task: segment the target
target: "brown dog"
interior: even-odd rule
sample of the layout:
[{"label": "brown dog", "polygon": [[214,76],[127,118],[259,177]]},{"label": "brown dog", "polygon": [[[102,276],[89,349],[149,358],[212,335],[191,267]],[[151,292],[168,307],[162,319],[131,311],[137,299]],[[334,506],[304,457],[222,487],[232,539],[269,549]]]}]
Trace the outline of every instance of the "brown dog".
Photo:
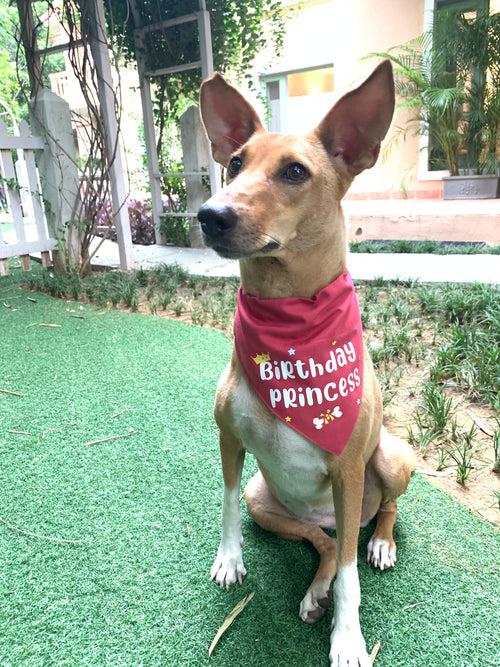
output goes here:
[{"label": "brown dog", "polygon": [[[405,492],[415,464],[410,446],[388,435],[382,427],[382,399],[370,358],[365,348],[362,404],[352,434],[338,457],[320,448],[274,416],[252,389],[235,352],[218,385],[214,415],[220,430],[220,445],[224,482],[222,538],[210,576],[221,586],[227,588],[247,574],[243,563],[239,497],[242,468],[246,450],[255,455],[260,469],[244,489],[248,511],[261,527],[287,539],[311,541],[321,556],[318,570],[300,605],[300,617],[310,624],[322,616],[328,603],[331,581],[337,574],[334,589],[334,618],[331,637],[330,662],[336,667],[365,667],[370,664],[359,622],[360,589],[357,568],[357,547],[360,526],[377,516],[376,528],[368,546],[368,560],[382,570],[396,564],[396,548],[392,533],[396,517],[396,498]],[[201,208],[198,215],[206,242],[222,256],[240,259],[242,290],[261,299],[294,297],[311,298],[346,271],[346,235],[340,202],[357,173],[376,164],[381,142],[389,128],[394,108],[394,85],[390,63],[386,61],[358,88],[347,94],[334,106],[313,132],[302,137],[267,133],[251,105],[217,73],[201,84],[201,112],[215,159],[228,169],[228,185]],[[326,534],[321,527],[336,528],[337,541]]]}]

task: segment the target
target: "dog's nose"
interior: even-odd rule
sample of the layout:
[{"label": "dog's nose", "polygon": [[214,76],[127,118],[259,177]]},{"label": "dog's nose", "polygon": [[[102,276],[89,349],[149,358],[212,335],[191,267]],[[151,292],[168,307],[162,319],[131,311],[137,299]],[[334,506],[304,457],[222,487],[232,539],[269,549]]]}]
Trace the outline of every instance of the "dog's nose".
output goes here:
[{"label": "dog's nose", "polygon": [[205,235],[211,238],[217,238],[222,236],[236,225],[238,217],[235,211],[230,206],[215,206],[207,203],[200,208],[197,215],[202,230]]}]

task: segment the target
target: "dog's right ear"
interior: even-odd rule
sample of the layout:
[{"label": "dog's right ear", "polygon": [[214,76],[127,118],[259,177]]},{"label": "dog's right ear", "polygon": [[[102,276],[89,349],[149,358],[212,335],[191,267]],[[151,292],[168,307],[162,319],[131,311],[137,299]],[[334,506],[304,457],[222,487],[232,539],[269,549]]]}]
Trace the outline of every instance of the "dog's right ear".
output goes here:
[{"label": "dog's right ear", "polygon": [[374,165],[378,156],[381,142],[388,131],[394,111],[395,98],[392,68],[390,61],[386,60],[379,65],[362,85],[343,96],[327,114],[316,129],[316,134],[332,157],[342,159],[349,172],[354,176]]},{"label": "dog's right ear", "polygon": [[214,159],[222,165],[226,167],[233,152],[242,145],[247,142],[254,132],[264,130],[261,121],[253,108],[234,87],[230,86],[219,73],[215,73],[203,82],[200,91],[200,106],[202,119],[210,142]]}]

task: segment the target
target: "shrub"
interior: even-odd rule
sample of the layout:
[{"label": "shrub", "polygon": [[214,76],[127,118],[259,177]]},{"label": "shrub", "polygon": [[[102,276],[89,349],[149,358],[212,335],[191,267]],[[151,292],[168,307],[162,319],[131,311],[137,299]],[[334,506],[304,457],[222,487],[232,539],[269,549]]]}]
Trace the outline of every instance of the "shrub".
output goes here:
[{"label": "shrub", "polygon": [[[127,203],[133,244],[150,245],[155,243],[154,228],[151,210],[149,202],[134,199],[132,199]],[[95,217],[96,231],[96,235],[116,241],[116,233],[112,217],[112,209],[111,202],[108,200],[102,204]]]}]

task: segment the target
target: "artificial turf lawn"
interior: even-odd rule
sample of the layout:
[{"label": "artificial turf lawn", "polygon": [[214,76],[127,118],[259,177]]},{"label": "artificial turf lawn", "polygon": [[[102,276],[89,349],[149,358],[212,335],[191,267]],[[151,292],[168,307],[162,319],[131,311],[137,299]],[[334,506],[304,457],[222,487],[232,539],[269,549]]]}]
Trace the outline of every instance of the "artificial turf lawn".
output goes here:
[{"label": "artificial turf lawn", "polygon": [[[211,414],[216,381],[230,354],[230,340],[218,332],[151,316],[93,309],[35,294],[35,304],[8,279],[0,279],[0,387],[23,393],[22,398],[0,393],[0,518],[23,529],[42,534],[84,541],[78,544],[60,544],[22,535],[0,524],[0,664],[4,667],[52,665],[134,667],[198,666],[208,664],[207,648],[227,612],[247,593],[255,590],[256,596],[221,641],[210,661],[214,666],[328,666],[330,612],[314,626],[307,626],[298,619],[299,603],[315,571],[317,556],[309,545],[281,540],[257,528],[244,511],[245,562],[249,573],[244,585],[226,593],[209,581],[208,572],[219,541],[222,484],[216,431]],[[498,534],[490,527],[417,476],[401,502],[396,537],[399,547],[396,570],[380,573],[367,566],[364,556],[371,528],[363,530],[360,543],[361,619],[368,647],[382,640],[376,667],[485,667],[498,664]],[[90,447],[85,442],[126,432],[134,430],[129,436]],[[29,326],[39,322],[61,324],[60,329]],[[250,456],[245,466],[246,478],[256,469]],[[35,433],[34,437],[10,433],[9,429]],[[131,409],[114,418],[126,405]]]}]

